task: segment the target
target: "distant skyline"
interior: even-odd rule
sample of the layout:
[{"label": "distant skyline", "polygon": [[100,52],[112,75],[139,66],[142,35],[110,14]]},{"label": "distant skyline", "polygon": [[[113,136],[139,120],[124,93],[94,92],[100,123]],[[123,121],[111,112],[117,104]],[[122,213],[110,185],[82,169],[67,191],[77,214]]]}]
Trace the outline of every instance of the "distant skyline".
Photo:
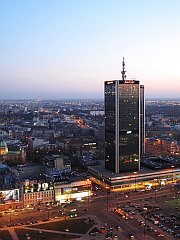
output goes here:
[{"label": "distant skyline", "polygon": [[122,61],[124,55],[128,79],[138,79],[145,87],[145,98],[179,98],[180,86],[180,69],[179,65],[180,45],[180,19],[179,14],[180,0],[131,0],[127,1],[119,0],[15,0],[0,0],[0,28],[1,32],[0,43],[1,56],[0,61],[0,99],[30,99],[87,98],[103,98],[104,90],[104,81],[116,79],[121,79]]}]

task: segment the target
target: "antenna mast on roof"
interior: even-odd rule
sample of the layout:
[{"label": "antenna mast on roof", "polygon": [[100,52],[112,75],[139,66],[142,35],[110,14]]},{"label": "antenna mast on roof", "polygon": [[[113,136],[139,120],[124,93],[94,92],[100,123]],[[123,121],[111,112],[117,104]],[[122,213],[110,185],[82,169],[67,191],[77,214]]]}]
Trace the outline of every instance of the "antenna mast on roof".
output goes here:
[{"label": "antenna mast on roof", "polygon": [[121,73],[122,75],[122,80],[125,80],[126,78],[125,72],[126,73],[125,67],[125,63],[124,58],[123,56],[122,69]]}]

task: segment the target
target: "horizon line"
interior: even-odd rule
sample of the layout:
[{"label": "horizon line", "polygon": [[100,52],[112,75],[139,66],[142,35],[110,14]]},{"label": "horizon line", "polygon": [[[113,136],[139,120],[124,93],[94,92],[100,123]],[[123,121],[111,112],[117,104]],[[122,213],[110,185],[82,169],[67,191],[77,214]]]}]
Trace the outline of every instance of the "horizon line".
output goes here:
[{"label": "horizon line", "polygon": [[[40,101],[51,101],[68,100],[104,100],[104,98],[102,97],[95,97],[87,98],[81,97],[83,98],[78,98],[74,97],[76,98],[41,98],[43,99],[37,98],[0,98],[0,101],[27,101],[31,100]],[[144,99],[146,100],[180,100],[180,97],[148,97],[146,98]]]}]

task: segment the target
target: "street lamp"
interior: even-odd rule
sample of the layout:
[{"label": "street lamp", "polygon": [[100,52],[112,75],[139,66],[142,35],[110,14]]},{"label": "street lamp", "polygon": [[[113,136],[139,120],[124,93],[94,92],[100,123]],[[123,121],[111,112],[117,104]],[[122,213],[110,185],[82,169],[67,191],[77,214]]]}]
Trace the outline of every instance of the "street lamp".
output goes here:
[{"label": "street lamp", "polygon": [[134,172],[135,176],[135,193],[137,189],[136,190],[137,181],[136,176],[137,172]]},{"label": "street lamp", "polygon": [[65,211],[63,211],[64,219],[65,221],[67,218],[67,216]]},{"label": "street lamp", "polygon": [[144,217],[145,221],[144,226],[144,238],[146,235],[146,214],[148,209],[147,208],[143,208],[144,212]]},{"label": "street lamp", "polygon": [[174,177],[173,173],[174,165],[171,166],[172,172],[172,183],[174,183]]},{"label": "street lamp", "polygon": [[87,184],[87,189],[88,193],[87,191],[88,195],[87,197],[88,201],[88,204],[90,202],[90,198],[91,190],[91,184],[90,186],[90,190],[89,187],[89,181],[88,183],[89,179],[88,178],[86,182]]},{"label": "street lamp", "polygon": [[156,194],[156,192],[159,190],[155,189],[155,203],[157,201]]},{"label": "street lamp", "polygon": [[154,185],[155,189],[155,203],[157,199],[156,197],[156,193],[158,190],[156,188],[157,179],[154,179],[155,183]]},{"label": "street lamp", "polygon": [[50,209],[48,207],[48,221],[49,219],[49,211]]},{"label": "street lamp", "polygon": [[10,225],[12,221],[11,216],[11,208],[9,209],[10,213]]},{"label": "street lamp", "polygon": [[46,205],[47,209],[47,218],[49,221],[49,210],[52,209],[48,206],[51,204],[47,203]]},{"label": "street lamp", "polygon": [[107,213],[108,211],[108,205],[109,201],[108,197],[110,193],[110,190],[109,189],[111,188],[107,187],[106,186],[107,193],[106,191],[107,195],[107,200],[106,198],[107,202],[106,200],[107,204]]}]

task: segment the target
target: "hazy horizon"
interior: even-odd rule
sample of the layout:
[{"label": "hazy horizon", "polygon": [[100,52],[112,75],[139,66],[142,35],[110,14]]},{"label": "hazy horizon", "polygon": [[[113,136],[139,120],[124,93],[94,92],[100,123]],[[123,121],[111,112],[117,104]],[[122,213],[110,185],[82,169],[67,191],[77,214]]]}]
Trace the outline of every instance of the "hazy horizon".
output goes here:
[{"label": "hazy horizon", "polygon": [[[71,97],[48,98],[36,98],[30,97],[32,98],[0,98],[0,101],[29,101],[33,100],[42,101],[50,101],[67,100],[72,100],[70,101],[77,100],[81,101],[86,100],[88,101],[91,100],[104,101],[104,97],[73,97],[75,98]],[[172,98],[174,97],[169,98],[165,97],[161,97],[157,98],[153,97],[149,97],[144,99],[146,100],[144,101],[153,100],[151,101],[156,100],[162,101],[160,100],[172,101],[170,100],[174,101],[177,100],[175,101],[180,101],[180,97],[178,98],[176,97]]]}]

